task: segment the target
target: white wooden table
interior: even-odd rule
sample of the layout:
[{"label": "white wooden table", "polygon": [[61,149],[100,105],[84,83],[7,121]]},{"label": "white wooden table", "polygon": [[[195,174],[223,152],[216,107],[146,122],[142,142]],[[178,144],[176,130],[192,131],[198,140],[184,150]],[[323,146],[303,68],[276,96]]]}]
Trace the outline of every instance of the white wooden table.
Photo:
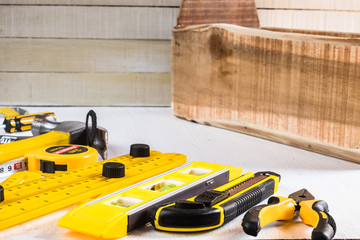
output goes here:
[{"label": "white wooden table", "polygon": [[[359,185],[360,165],[334,158],[325,156],[280,144],[230,131],[198,124],[179,119],[173,116],[170,108],[127,107],[25,107],[31,113],[46,111],[51,111],[55,112],[59,121],[65,121],[69,120],[84,121],[88,110],[93,109],[98,115],[98,125],[106,128],[109,133],[109,158],[128,153],[130,144],[135,143],[146,143],[150,145],[151,149],[163,152],[175,152],[187,155],[189,161],[204,161],[242,167],[244,172],[254,172],[268,170],[281,174],[281,181],[277,195],[284,196],[305,187],[318,199],[326,200],[330,208],[330,213],[334,218],[337,224],[337,232],[334,239],[360,239],[360,189]],[[230,223],[216,230],[201,233],[187,234],[178,234],[155,231],[149,224],[131,233],[123,239],[216,239],[220,238],[225,239],[302,239],[310,238],[312,229],[300,222],[276,222],[262,229],[257,238],[246,235],[242,230],[241,225],[243,214]],[[57,227],[57,221],[73,206],[4,230],[0,232],[0,239],[95,239],[88,236]]]}]

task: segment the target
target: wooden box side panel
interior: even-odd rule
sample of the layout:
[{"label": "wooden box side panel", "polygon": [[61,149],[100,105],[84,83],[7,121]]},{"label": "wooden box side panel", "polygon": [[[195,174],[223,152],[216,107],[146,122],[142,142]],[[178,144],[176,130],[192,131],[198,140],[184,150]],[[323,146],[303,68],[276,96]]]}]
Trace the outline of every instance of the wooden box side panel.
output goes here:
[{"label": "wooden box side panel", "polygon": [[203,24],[224,23],[231,24],[248,27],[259,28],[259,21],[255,4],[254,0],[208,0],[183,0],[181,6],[178,19],[178,26],[185,26]]},{"label": "wooden box side panel", "polygon": [[211,25],[174,30],[172,46],[173,53],[172,70],[172,102],[175,115],[184,118],[245,132],[273,140],[354,161],[359,161],[360,131],[360,49],[358,40],[347,40],[307,35],[274,33],[269,31],[221,25]]}]

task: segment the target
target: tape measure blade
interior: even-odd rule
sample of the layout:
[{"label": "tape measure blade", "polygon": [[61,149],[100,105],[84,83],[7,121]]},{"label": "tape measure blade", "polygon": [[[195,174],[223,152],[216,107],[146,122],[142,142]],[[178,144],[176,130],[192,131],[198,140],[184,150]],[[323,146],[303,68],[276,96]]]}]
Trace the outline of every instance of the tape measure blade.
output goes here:
[{"label": "tape measure blade", "polygon": [[[74,204],[102,193],[110,192],[127,186],[152,176],[176,167],[186,162],[186,156],[178,154],[165,154],[159,158],[159,156],[140,159],[131,158],[127,166],[125,178],[119,179],[108,179],[101,176],[101,169],[97,168],[98,176],[90,175],[86,178],[82,178],[83,172],[89,169],[76,170],[35,181],[16,187],[5,189],[5,201],[0,204],[0,230],[48,213],[70,205]],[[58,183],[70,176],[74,176],[78,180],[71,183],[63,184],[59,187],[46,187],[54,183]],[[37,190],[33,194],[29,194],[29,189]],[[10,200],[6,197],[11,194],[13,194]],[[25,191],[27,194],[20,194]]]}]

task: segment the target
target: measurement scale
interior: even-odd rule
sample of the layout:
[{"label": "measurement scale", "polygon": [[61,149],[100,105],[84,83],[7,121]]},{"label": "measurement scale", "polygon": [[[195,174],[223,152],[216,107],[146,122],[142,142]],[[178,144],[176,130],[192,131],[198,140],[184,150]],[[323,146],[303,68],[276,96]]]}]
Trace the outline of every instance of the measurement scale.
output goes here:
[{"label": "measurement scale", "polygon": [[[0,179],[8,178],[2,183],[8,185],[6,186],[15,185],[32,180],[39,179],[44,176],[50,175],[61,172],[81,167],[98,162],[98,154],[96,149],[90,147],[78,145],[62,145],[58,146],[53,146],[44,148],[29,152],[22,158],[0,164]],[[27,172],[22,172],[27,170]]]},{"label": "measurement scale", "polygon": [[[8,187],[6,184],[2,185],[4,188],[4,201],[0,203],[0,230],[4,229],[17,224],[57,210],[79,202],[88,200],[128,186],[135,183],[177,167],[186,162],[186,155],[171,153],[162,154],[156,151],[150,151],[150,157],[139,157],[127,155],[116,157],[109,160],[89,165],[84,167],[58,174],[12,187]],[[105,164],[110,163],[122,163],[125,168],[125,176],[121,178],[114,178],[104,177],[102,174]]]},{"label": "measurement scale", "polygon": [[193,162],[187,166],[183,166],[129,187],[112,193],[79,206],[72,210],[59,220],[58,226],[98,237],[107,238],[117,238],[125,236],[127,233],[147,223],[149,219],[149,210],[156,205],[165,203],[180,199],[185,199],[199,193],[222,185],[228,182],[230,171],[233,176],[240,176],[242,169],[218,164],[199,162]]}]

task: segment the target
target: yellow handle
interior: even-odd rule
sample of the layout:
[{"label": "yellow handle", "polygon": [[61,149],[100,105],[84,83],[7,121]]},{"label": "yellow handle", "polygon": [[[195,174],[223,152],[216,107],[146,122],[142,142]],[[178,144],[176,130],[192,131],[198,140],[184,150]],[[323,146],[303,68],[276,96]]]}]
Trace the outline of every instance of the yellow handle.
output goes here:
[{"label": "yellow handle", "polygon": [[330,214],[329,216],[328,210],[328,206],[325,201],[317,200],[310,200],[306,201],[299,202],[300,208],[299,214],[303,222],[308,225],[310,225],[315,228],[312,233],[312,239],[323,239],[328,240],[332,239],[335,234],[336,230],[336,225],[334,220]]},{"label": "yellow handle", "polygon": [[253,236],[257,236],[258,232],[260,231],[262,227],[275,221],[282,220],[288,220],[293,218],[294,216],[296,203],[293,199],[284,197],[270,197],[267,205],[260,205],[253,208],[248,211],[245,215],[242,223],[243,229],[246,233]]}]

